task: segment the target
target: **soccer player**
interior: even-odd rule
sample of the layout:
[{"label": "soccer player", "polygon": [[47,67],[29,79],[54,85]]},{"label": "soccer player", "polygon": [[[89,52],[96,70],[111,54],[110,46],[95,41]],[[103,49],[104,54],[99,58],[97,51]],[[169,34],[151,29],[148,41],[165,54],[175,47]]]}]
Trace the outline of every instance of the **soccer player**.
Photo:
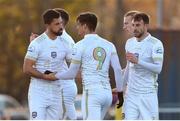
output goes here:
[{"label": "soccer player", "polygon": [[129,70],[128,78],[128,82],[127,87],[126,96],[124,104],[125,119],[130,120],[135,120],[139,119],[144,120],[151,120],[155,119],[158,120],[158,99],[157,94],[158,86],[157,82],[158,74],[161,72],[163,63],[163,58],[164,50],[162,42],[158,39],[152,36],[151,35],[148,31],[149,21],[149,16],[144,13],[140,12],[135,14],[132,20],[133,30],[134,37],[129,39],[127,42],[125,47],[126,51],[126,58],[128,62],[129,60],[128,72]]},{"label": "soccer player", "polygon": [[[132,20],[134,15],[140,11],[128,11],[126,14],[125,12],[123,24],[123,29],[126,33],[128,35],[128,39],[129,38],[133,37],[133,31]],[[123,89],[124,87],[124,99],[126,96],[126,89],[128,81],[128,76],[129,72],[128,68],[129,70],[129,63],[127,60],[127,64],[125,69],[123,69],[123,75],[124,81],[123,85],[124,83]],[[119,107],[121,106],[117,106],[117,108],[115,108],[116,116],[115,115],[116,119],[120,120],[123,119],[124,119],[124,109],[123,111],[124,107],[124,103],[122,108]],[[113,89],[114,92],[116,92],[116,89]]]},{"label": "soccer player", "polygon": [[70,51],[64,42],[59,36],[62,35],[63,29],[62,23],[62,19],[59,13],[59,12],[56,11],[52,9],[47,9],[43,14],[43,19],[44,23],[46,26],[46,31],[35,39],[35,40],[31,42],[28,48],[24,61],[23,70],[27,75],[31,76],[31,80],[29,88],[28,97],[30,113],[30,119],[37,120],[58,120],[63,118],[62,115],[62,103],[61,94],[62,88],[59,82],[59,80],[54,81],[50,80],[48,80],[45,78],[48,73],[53,72],[61,72],[62,70],[62,66],[64,62],[64,58],[70,59],[71,55]]},{"label": "soccer player", "polygon": [[[74,102],[75,98],[77,94],[77,87],[74,79],[71,81],[63,80],[59,81],[62,88],[62,92],[61,92],[62,97],[63,113],[63,119],[66,119],[73,120],[77,119],[75,107]],[[62,35],[60,37],[63,39],[60,41],[64,41],[65,44],[71,49],[73,49],[73,47],[75,43],[71,36],[67,33],[65,29],[67,24],[69,20],[69,15],[67,11],[63,9],[59,8],[55,8],[54,10],[58,11],[60,14],[62,19],[63,31]],[[34,34],[32,33],[30,37],[30,41],[31,41],[37,37],[38,36],[40,35]],[[65,72],[68,68],[66,61],[64,61],[64,65],[63,63],[62,68],[63,68]]]},{"label": "soccer player", "polygon": [[75,77],[80,67],[81,67],[82,71],[83,89],[82,106],[83,118],[85,120],[91,120],[96,119],[94,120],[99,120],[103,119],[106,113],[112,102],[112,93],[110,84],[109,79],[109,73],[108,75],[110,64],[114,70],[115,77],[119,100],[120,105],[124,104],[123,103],[123,96],[122,89],[123,83],[121,71],[121,68],[117,54],[115,46],[111,43],[97,35],[95,32],[96,27],[97,23],[97,18],[95,14],[88,12],[84,12],[86,13],[81,13],[77,18],[77,28],[78,34],[84,38],[75,45],[72,59],[70,67],[68,71],[66,72],[59,73],[59,72],[54,76],[53,74],[47,75],[46,79],[53,79],[51,80],[60,79],[70,79]]}]

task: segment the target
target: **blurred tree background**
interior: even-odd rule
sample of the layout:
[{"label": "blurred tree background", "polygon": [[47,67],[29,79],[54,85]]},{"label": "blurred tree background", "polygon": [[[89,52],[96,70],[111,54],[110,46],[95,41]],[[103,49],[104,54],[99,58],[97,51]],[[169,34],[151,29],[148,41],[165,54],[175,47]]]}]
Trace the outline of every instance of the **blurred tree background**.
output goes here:
[{"label": "blurred tree background", "polygon": [[[58,7],[66,9],[69,13],[70,19],[67,29],[68,33],[73,37],[76,42],[82,39],[76,35],[75,24],[76,16],[81,12],[90,11],[94,12],[98,15],[99,19],[97,33],[103,37],[114,43],[118,51],[122,67],[124,67],[126,63],[124,56],[124,46],[127,38],[123,32],[122,28],[123,24],[123,17],[124,13],[130,10],[138,10],[146,12],[151,16],[151,29],[157,29],[157,0],[0,0],[0,9],[1,7],[0,16],[0,56],[0,93],[5,93],[11,95],[15,97],[20,101],[27,100],[27,94],[29,83],[29,77],[27,77],[23,74],[22,69],[23,62],[26,51],[29,44],[29,37],[31,32],[41,34],[45,29],[42,21],[41,16],[44,10],[51,8],[58,8]],[[160,29],[180,29],[180,24],[179,20],[180,16],[180,0],[163,0],[163,21],[162,25]]]}]

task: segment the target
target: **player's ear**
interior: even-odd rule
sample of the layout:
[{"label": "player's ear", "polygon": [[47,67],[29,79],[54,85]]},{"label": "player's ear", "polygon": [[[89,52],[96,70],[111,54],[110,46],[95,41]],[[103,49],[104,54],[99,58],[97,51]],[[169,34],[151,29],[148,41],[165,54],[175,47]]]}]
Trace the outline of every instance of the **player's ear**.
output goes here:
[{"label": "player's ear", "polygon": [[47,28],[49,24],[45,24],[46,29]]},{"label": "player's ear", "polygon": [[83,25],[84,29],[88,29],[88,28],[87,24],[85,24]]},{"label": "player's ear", "polygon": [[145,24],[146,28],[149,29],[149,24]]}]

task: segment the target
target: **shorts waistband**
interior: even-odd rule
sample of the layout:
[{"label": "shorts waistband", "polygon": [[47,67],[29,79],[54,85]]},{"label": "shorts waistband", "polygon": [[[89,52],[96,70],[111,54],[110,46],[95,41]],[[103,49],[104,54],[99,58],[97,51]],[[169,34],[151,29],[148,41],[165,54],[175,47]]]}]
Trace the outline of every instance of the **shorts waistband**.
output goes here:
[{"label": "shorts waistband", "polygon": [[95,88],[100,88],[104,89],[111,90],[111,88],[110,84],[96,83],[94,84],[83,85],[83,90]]},{"label": "shorts waistband", "polygon": [[61,86],[59,82],[57,81],[53,81],[53,82],[40,79],[31,79],[31,83],[30,84],[32,85],[44,87],[60,87]]}]

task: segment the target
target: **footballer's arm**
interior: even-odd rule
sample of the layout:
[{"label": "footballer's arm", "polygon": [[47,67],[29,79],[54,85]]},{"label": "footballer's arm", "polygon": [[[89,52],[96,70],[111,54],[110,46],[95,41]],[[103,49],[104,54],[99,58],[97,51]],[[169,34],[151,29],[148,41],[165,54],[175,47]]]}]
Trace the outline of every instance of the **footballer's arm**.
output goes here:
[{"label": "footballer's arm", "polygon": [[41,79],[45,79],[45,74],[44,74],[40,72],[34,68],[32,67],[35,65],[36,61],[26,58],[25,58],[23,66],[23,72],[28,75],[33,77]]},{"label": "footballer's arm", "polygon": [[126,53],[126,59],[132,63],[141,65],[143,67],[155,73],[159,74],[161,71],[162,70],[163,58],[158,61],[154,61],[154,63],[147,62],[137,58],[133,53]]},{"label": "footballer's arm", "polygon": [[114,71],[115,79],[117,90],[118,92],[122,92],[123,90],[123,85],[122,70],[120,64],[119,59],[117,55],[118,54],[114,54],[112,55],[111,56],[111,65]]},{"label": "footballer's arm", "polygon": [[118,105],[117,108],[120,108],[123,104],[124,101],[123,96],[123,85],[122,70],[120,64],[119,59],[117,55],[117,53],[115,53],[111,55],[111,65],[114,71],[116,84],[118,97],[119,103],[116,105]]},{"label": "footballer's arm", "polygon": [[159,62],[150,63],[140,60],[139,59],[138,64],[151,71],[158,74],[160,73],[162,69],[162,65],[163,63],[159,61]]},{"label": "footballer's arm", "polygon": [[52,73],[47,75],[46,78],[46,79],[51,80],[59,80],[57,79],[62,80],[70,80],[75,78],[79,70],[81,63],[80,65],[80,61],[78,61],[78,64],[76,60],[76,64],[75,61],[72,60],[69,68],[68,71],[64,72]]}]

